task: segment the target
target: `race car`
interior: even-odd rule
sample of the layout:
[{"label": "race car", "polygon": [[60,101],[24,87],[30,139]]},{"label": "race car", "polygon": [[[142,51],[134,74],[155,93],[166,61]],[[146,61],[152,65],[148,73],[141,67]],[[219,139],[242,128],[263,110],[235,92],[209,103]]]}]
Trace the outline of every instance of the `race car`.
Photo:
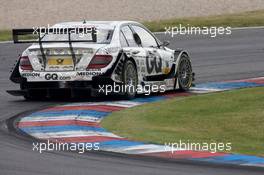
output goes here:
[{"label": "race car", "polygon": [[[128,98],[134,98],[136,94],[149,94],[152,92],[161,92],[178,89],[186,91],[193,85],[194,75],[189,55],[184,49],[168,49],[169,41],[160,42],[156,36],[143,25],[137,22],[131,21],[82,21],[80,22],[68,22],[56,24],[50,28],[13,29],[13,35],[14,43],[32,43],[21,55],[11,73],[10,80],[20,84],[20,90],[9,90],[7,92],[13,95],[22,95],[27,99],[33,99],[41,97],[48,97],[58,94],[59,92],[68,93],[73,97],[77,96],[92,95],[103,93],[106,95],[113,93],[118,93],[123,95]],[[37,35],[38,39],[20,40],[21,36],[25,39],[27,34],[33,35]]]}]

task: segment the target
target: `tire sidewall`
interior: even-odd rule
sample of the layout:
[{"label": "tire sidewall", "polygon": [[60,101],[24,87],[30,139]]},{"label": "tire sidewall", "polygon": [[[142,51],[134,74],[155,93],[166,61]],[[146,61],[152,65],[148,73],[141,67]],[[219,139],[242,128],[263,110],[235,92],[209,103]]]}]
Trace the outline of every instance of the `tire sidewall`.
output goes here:
[{"label": "tire sidewall", "polygon": [[136,77],[135,88],[134,86],[135,90],[133,94],[128,92],[127,89],[124,93],[124,96],[129,99],[133,99],[136,95],[137,94],[136,90],[138,83],[138,76],[136,66],[134,62],[130,59],[127,59],[125,62],[122,72],[122,77],[123,85],[126,85],[126,81],[125,79],[127,68],[130,64],[131,65],[133,66],[136,73]]},{"label": "tire sidewall", "polygon": [[[192,67],[190,59],[188,55],[186,54],[182,54],[179,61],[178,65],[179,65],[177,69],[177,77],[179,85],[180,90],[186,91],[189,90],[190,86],[191,88],[192,82]],[[181,78],[178,76],[180,76],[179,74],[181,63],[183,60],[187,60],[190,67],[191,71],[188,84],[187,86],[183,85],[179,78]]]}]

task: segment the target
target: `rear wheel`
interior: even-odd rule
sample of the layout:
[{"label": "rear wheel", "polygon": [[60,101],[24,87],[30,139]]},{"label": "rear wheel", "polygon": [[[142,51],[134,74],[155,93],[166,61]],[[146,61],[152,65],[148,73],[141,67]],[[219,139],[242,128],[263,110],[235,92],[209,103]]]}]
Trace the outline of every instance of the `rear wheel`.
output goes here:
[{"label": "rear wheel", "polygon": [[186,91],[191,87],[193,78],[192,75],[192,69],[191,62],[187,54],[183,54],[180,59],[178,65],[179,65],[178,67],[177,74],[179,85],[180,90]]},{"label": "rear wheel", "polygon": [[136,90],[138,83],[138,77],[136,67],[134,63],[130,60],[127,60],[124,65],[124,66],[122,74],[123,84],[124,82],[125,96],[126,98],[130,99],[134,98],[136,94]]}]

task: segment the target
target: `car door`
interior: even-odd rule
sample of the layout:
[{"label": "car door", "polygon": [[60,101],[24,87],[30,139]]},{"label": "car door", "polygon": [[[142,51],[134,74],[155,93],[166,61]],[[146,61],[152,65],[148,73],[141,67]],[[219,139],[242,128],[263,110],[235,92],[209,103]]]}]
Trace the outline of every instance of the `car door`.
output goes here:
[{"label": "car door", "polygon": [[172,60],[173,60],[173,56],[172,52],[168,51],[164,48],[163,47],[159,47],[159,45],[156,38],[148,31],[144,28],[140,26],[136,25],[131,25],[131,27],[135,33],[137,33],[141,40],[141,47],[145,50],[146,54],[145,60],[147,77],[152,77],[148,79],[151,81],[162,81],[167,77],[163,75],[169,74],[170,71],[173,63]]},{"label": "car door", "polygon": [[143,81],[143,77],[147,76],[146,75],[146,68],[145,64],[146,52],[143,47],[139,46],[136,42],[133,35],[133,31],[130,29],[132,28],[127,25],[123,26],[122,26],[120,30],[120,34],[119,39],[120,37],[120,43],[122,48],[130,58],[130,55],[135,60],[137,68],[139,82]]}]

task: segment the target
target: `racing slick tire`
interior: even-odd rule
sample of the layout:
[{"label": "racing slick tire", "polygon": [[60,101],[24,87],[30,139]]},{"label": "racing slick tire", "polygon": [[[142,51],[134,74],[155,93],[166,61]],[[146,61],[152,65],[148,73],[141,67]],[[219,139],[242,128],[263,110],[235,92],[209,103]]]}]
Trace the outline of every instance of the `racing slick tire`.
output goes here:
[{"label": "racing slick tire", "polygon": [[124,87],[125,92],[124,93],[124,97],[127,99],[133,99],[136,95],[136,90],[138,83],[138,76],[136,66],[132,60],[130,59],[128,59],[125,63],[122,72],[122,79]]},{"label": "racing slick tire", "polygon": [[179,85],[179,89],[182,91],[187,91],[192,86],[193,76],[191,62],[189,56],[186,54],[182,54],[181,56],[178,64],[177,75]]}]

